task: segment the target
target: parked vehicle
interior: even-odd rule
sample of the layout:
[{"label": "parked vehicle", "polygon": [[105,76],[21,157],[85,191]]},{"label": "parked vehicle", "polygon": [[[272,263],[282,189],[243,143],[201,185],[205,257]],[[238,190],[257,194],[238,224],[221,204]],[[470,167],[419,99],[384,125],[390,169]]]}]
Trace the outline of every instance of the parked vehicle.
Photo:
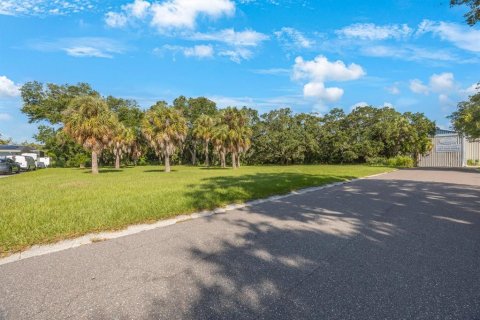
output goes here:
[{"label": "parked vehicle", "polygon": [[7,156],[7,158],[9,158],[20,165],[21,170],[28,171],[32,170],[36,170],[36,166],[35,161],[32,157],[28,156],[22,156],[17,155],[13,156]]},{"label": "parked vehicle", "polygon": [[25,170],[29,171],[32,170],[36,170],[37,168],[36,163],[34,158],[29,156],[24,156],[27,162],[27,169]]},{"label": "parked vehicle", "polygon": [[37,167],[40,168],[45,168],[50,166],[50,157],[39,157],[37,160]]},{"label": "parked vehicle", "polygon": [[20,171],[20,165],[11,159],[4,157],[5,158],[0,158],[0,173],[4,174],[8,174],[19,173]]}]

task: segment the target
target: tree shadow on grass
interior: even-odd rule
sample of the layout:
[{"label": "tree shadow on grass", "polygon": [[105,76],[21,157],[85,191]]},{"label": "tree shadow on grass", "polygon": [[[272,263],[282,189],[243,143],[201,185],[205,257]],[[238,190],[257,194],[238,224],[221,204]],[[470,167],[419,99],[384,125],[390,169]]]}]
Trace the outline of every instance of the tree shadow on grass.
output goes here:
[{"label": "tree shadow on grass", "polygon": [[243,202],[248,200],[261,199],[272,195],[285,194],[292,191],[313,186],[317,186],[335,182],[345,181],[355,178],[351,176],[335,175],[318,175],[298,173],[258,173],[249,175],[235,176],[227,176],[211,177],[202,179],[200,183],[194,184],[188,186],[187,196],[191,206],[197,209],[211,209],[225,204]]},{"label": "tree shadow on grass", "polygon": [[[166,170],[162,169],[149,169],[147,170],[143,170],[143,172],[148,173],[169,173],[164,171]],[[171,169],[171,172],[176,172],[179,171],[175,169]]]},{"label": "tree shadow on grass", "polygon": [[[120,173],[124,171],[123,169],[117,169],[109,168],[101,169],[100,167],[99,172],[99,174],[117,173]],[[91,169],[81,169],[86,171],[82,173],[90,174],[92,173],[91,170]]]}]

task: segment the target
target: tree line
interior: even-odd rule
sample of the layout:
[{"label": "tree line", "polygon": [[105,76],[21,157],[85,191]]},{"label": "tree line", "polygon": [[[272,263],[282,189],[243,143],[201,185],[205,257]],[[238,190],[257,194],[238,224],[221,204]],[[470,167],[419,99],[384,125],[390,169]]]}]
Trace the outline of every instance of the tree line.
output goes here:
[{"label": "tree line", "polygon": [[47,152],[59,166],[74,166],[91,162],[92,172],[98,172],[98,163],[112,164],[119,169],[121,164],[143,164],[161,161],[169,172],[171,163],[197,165],[200,159],[207,166],[214,165],[239,167],[241,162],[248,164],[302,164],[325,163],[361,163],[377,157],[389,158],[404,155],[416,159],[431,148],[430,135],[435,131],[435,124],[420,113],[401,113],[389,107],[377,108],[371,106],[359,107],[347,114],[342,109],[334,109],[324,115],[291,112],[289,108],[276,109],[261,115],[257,110],[245,107],[230,107],[220,110],[214,102],[204,97],[188,98],[181,96],[175,99],[171,105],[164,101],[159,101],[146,110],[142,109],[135,100],[116,98],[111,96],[103,97],[88,84],[60,85],[50,83],[28,82],[21,89],[23,104],[22,110],[28,117],[30,122],[40,123],[38,132],[34,138],[42,144]]}]

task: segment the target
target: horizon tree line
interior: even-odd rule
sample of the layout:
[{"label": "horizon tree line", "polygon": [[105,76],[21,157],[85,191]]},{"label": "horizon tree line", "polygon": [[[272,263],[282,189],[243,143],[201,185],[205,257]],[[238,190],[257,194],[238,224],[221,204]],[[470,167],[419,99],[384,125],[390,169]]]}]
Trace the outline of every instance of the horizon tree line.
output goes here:
[{"label": "horizon tree line", "polygon": [[22,110],[28,117],[30,122],[40,122],[39,131],[35,138],[60,165],[69,166],[82,164],[91,159],[92,172],[98,173],[98,162],[113,164],[118,170],[122,164],[141,164],[161,161],[165,166],[165,171],[171,171],[171,163],[197,165],[200,154],[206,166],[217,164],[225,168],[229,162],[233,168],[239,168],[242,161],[248,164],[365,163],[369,158],[380,157],[390,158],[399,155],[408,155],[415,159],[430,149],[430,137],[436,125],[421,113],[400,113],[392,108],[359,107],[347,114],[342,109],[334,109],[324,115],[301,113],[294,114],[289,108],[276,109],[261,115],[255,110],[247,107],[218,109],[214,102],[204,97],[188,98],[181,96],[175,99],[171,105],[164,101],[159,101],[144,112],[135,100],[117,98],[110,96],[105,98],[85,83],[74,85],[43,84],[39,82],[27,82],[21,89],[23,104]]}]

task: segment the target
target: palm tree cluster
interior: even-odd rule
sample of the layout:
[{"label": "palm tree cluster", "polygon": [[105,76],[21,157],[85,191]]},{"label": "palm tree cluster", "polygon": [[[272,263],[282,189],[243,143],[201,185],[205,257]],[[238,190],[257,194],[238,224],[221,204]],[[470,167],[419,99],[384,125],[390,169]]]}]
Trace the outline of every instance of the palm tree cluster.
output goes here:
[{"label": "palm tree cluster", "polygon": [[236,108],[230,107],[220,111],[212,117],[204,114],[200,115],[194,123],[193,130],[194,137],[202,141],[204,145],[205,155],[205,165],[210,166],[209,155],[210,144],[212,141],[213,147],[219,158],[221,167],[226,167],[226,155],[231,153],[232,167],[236,168],[240,167],[240,154],[245,153],[251,145],[252,130],[248,125],[248,118],[246,114]]},{"label": "palm tree cluster", "polygon": [[136,115],[138,122],[126,121],[132,116],[124,117],[117,105],[120,100],[110,97],[105,99],[95,95],[85,95],[73,98],[68,107],[63,113],[64,132],[91,153],[92,173],[98,173],[98,164],[99,158],[104,150],[108,150],[115,156],[115,168],[119,170],[122,157],[127,155],[135,161],[150,148],[165,165],[165,172],[171,172],[171,157],[183,151],[183,146],[188,135],[197,143],[202,143],[205,156],[205,165],[210,167],[210,147],[214,150],[222,167],[226,167],[226,156],[231,154],[232,167],[237,169],[240,165],[240,155],[246,152],[250,146],[252,131],[248,124],[248,116],[241,110],[231,107],[209,114],[201,114],[189,125],[183,108],[169,106],[165,101],[160,101],[141,114]]}]

